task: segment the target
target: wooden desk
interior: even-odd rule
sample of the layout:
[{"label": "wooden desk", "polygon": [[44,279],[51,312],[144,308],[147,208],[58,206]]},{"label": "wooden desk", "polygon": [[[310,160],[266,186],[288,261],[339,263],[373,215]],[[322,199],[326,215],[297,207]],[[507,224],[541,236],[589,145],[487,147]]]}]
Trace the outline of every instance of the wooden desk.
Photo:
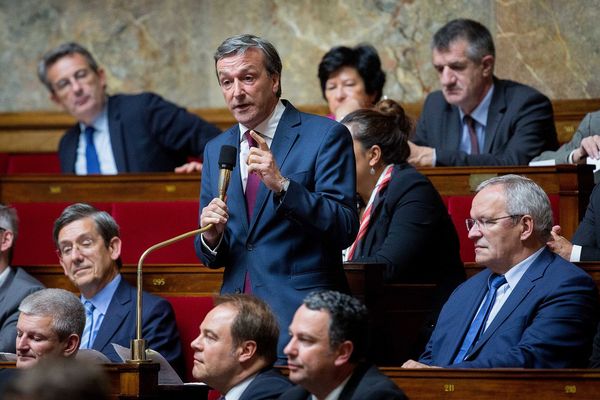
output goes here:
[{"label": "wooden desk", "polygon": [[[158,385],[158,373],[160,366],[155,363],[148,363],[140,364],[128,363],[118,364],[102,364],[103,368],[107,375],[110,383],[110,398],[123,400],[126,399],[139,399],[170,400],[175,398],[184,400],[189,399],[202,400],[207,398],[208,394],[208,387],[195,385]],[[16,368],[15,362],[0,362],[0,368]]]},{"label": "wooden desk", "polygon": [[522,399],[530,400],[565,399],[600,399],[600,370],[547,370],[515,369],[460,369],[405,369],[387,367],[380,370],[388,376],[401,388],[411,400],[428,400],[451,399],[471,400]]}]

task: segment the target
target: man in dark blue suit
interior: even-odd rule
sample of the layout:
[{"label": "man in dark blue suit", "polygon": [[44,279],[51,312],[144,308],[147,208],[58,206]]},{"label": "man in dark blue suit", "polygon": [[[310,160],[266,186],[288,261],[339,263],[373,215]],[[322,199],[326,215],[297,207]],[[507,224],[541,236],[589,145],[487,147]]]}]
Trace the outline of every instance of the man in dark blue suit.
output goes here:
[{"label": "man in dark blue suit", "polygon": [[[188,157],[200,157],[207,141],[220,133],[219,129],[193,114],[153,93],[143,93],[135,95],[106,95],[106,75],[88,50],[76,43],[65,43],[45,54],[38,65],[38,77],[49,90],[51,100],[62,107],[77,120],[77,124],[66,132],[59,143],[59,154],[62,171],[66,173],[87,174],[93,173],[112,174],[127,172],[169,172],[179,167],[176,172],[189,172],[201,169],[201,163],[195,162],[186,165]],[[95,156],[98,163],[89,164]]]},{"label": "man in dark blue suit", "polygon": [[312,293],[304,299],[302,306],[298,308],[289,329],[292,337],[284,350],[288,358],[289,379],[297,385],[281,395],[280,400],[336,399],[341,400],[403,400],[407,397],[391,380],[380,372],[377,367],[367,362],[368,313],[364,304],[349,295],[333,291],[321,291]]},{"label": "man in dark blue suit", "polygon": [[[342,266],[342,250],[351,244],[358,230],[358,219],[355,203],[355,170],[352,140],[349,132],[344,126],[326,118],[299,112],[289,102],[279,99],[281,91],[280,82],[282,64],[276,49],[266,40],[250,35],[241,35],[224,40],[215,55],[217,77],[228,107],[239,123],[207,144],[205,151],[200,204],[200,227],[211,227],[196,239],[196,251],[206,265],[213,268],[225,267],[221,293],[251,292],[269,304],[283,327],[289,326],[293,313],[308,293],[316,288],[348,290]],[[218,198],[219,173],[217,159],[223,145],[235,146],[239,153],[238,162],[232,173],[226,202]],[[288,335],[282,332],[279,343],[280,352],[288,339]]]},{"label": "man in dark blue suit", "polygon": [[[65,274],[81,292],[81,301],[86,309],[86,323],[80,348],[89,348],[103,352],[112,362],[122,362],[111,343],[130,348],[130,341],[136,337],[136,289],[125,281],[119,273],[121,245],[118,225],[108,213],[100,211],[89,205],[80,203],[68,206],[54,223],[53,236],[59,255],[59,260]],[[183,361],[180,341],[172,308],[165,299],[143,292],[142,335],[147,342],[147,346],[163,355],[180,374],[183,372]]]},{"label": "man in dark blue suit", "polygon": [[207,384],[221,393],[225,398],[241,400],[260,400],[275,399],[288,388],[292,386],[291,382],[272,366],[277,358],[277,343],[279,336],[279,328],[276,318],[266,303],[252,295],[231,294],[215,297],[216,306],[207,314],[200,326],[200,334],[190,345],[195,350],[193,374],[194,378]]},{"label": "man in dark blue suit", "polygon": [[551,252],[546,246],[552,227],[552,213],[548,197],[539,186],[529,179],[514,175],[506,175],[485,181],[479,186],[471,208],[471,219],[467,220],[469,236],[475,243],[476,261],[487,268],[458,287],[443,307],[431,338],[418,363],[410,359],[403,366],[407,368],[434,366],[460,368],[486,368],[505,367],[528,368],[574,368],[587,366],[598,316],[598,297],[595,284],[589,275],[574,265]]},{"label": "man in dark blue suit", "polygon": [[437,31],[432,40],[433,65],[438,73],[442,90],[431,93],[426,99],[417,125],[414,143],[409,142],[411,149],[410,163],[416,166],[450,166],[527,165],[530,160],[545,150],[555,150],[558,144],[554,123],[552,106],[548,98],[533,88],[511,81],[498,79],[494,76],[495,48],[490,32],[478,22],[466,19],[457,19],[449,22]]}]

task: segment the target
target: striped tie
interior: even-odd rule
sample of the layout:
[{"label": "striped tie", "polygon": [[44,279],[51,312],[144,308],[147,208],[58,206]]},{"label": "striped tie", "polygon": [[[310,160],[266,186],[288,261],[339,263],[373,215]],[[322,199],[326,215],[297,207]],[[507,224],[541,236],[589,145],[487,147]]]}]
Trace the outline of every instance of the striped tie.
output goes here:
[{"label": "striped tie", "polygon": [[86,322],[84,330],[82,337],[80,348],[87,349],[92,347],[93,334],[94,322],[93,313],[96,307],[88,300],[84,301],[84,306],[86,314]]},{"label": "striped tie", "polygon": [[345,256],[346,261],[352,261],[353,257],[358,245],[365,235],[368,228],[371,216],[374,200],[383,189],[387,186],[391,179],[391,174],[393,169],[393,165],[389,165],[386,170],[380,182],[376,185],[375,189],[375,194],[371,196],[372,200],[369,203],[362,216],[359,229],[357,236],[355,240],[352,244]]}]

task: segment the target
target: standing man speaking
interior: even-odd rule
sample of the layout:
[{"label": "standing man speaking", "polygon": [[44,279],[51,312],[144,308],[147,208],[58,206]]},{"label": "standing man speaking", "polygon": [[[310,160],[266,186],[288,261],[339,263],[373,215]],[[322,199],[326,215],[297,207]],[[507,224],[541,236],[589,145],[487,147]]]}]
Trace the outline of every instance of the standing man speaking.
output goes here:
[{"label": "standing man speaking", "polygon": [[[342,266],[342,250],[352,244],[358,229],[358,218],[355,205],[355,165],[351,135],[344,126],[326,118],[300,112],[285,100],[280,100],[282,62],[274,46],[262,38],[247,34],[227,38],[215,52],[216,74],[228,108],[239,123],[207,144],[204,154],[204,167],[202,177],[200,226],[214,225],[196,239],[196,252],[206,265],[213,268],[225,267],[221,293],[250,292],[266,301],[274,311],[281,327],[289,326],[294,312],[308,293],[315,289],[348,290]],[[216,158],[224,144],[238,148],[239,160],[232,173],[226,203],[218,198],[219,171]],[[278,348],[280,356],[289,336],[284,332],[280,337]]]}]

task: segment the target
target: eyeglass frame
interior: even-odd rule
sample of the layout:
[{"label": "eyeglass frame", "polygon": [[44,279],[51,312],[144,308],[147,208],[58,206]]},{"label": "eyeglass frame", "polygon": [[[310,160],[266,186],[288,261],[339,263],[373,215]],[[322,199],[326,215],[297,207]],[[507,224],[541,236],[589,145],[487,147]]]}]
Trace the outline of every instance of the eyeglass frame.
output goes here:
[{"label": "eyeglass frame", "polygon": [[504,219],[513,218],[521,218],[526,214],[515,214],[495,218],[487,219],[478,219],[466,218],[465,221],[467,232],[470,232],[473,227],[477,226],[478,230],[487,230],[490,228],[486,225],[489,223],[495,223],[500,220]]}]

